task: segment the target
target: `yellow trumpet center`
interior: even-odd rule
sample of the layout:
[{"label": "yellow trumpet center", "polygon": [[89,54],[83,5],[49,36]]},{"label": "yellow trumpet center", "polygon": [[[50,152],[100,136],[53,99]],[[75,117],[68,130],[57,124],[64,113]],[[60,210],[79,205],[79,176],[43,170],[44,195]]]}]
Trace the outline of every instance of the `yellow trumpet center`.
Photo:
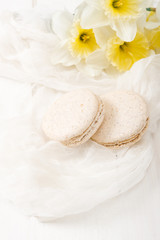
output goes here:
[{"label": "yellow trumpet center", "polygon": [[110,15],[112,17],[129,17],[129,18],[138,16],[138,15],[141,10],[139,6],[141,0],[103,0],[103,7],[106,15]]},{"label": "yellow trumpet center", "polygon": [[93,29],[82,29],[78,21],[77,23],[75,23],[71,32],[72,36],[72,37],[69,43],[69,48],[71,52],[71,54],[75,57],[86,58],[86,57],[97,49],[99,48],[98,44],[97,44]]},{"label": "yellow trumpet center", "polygon": [[124,3],[123,0],[115,0],[112,2],[112,6],[115,8],[119,8],[122,7]]},{"label": "yellow trumpet center", "polygon": [[84,43],[86,43],[90,38],[90,36],[84,33],[80,35],[80,40]]},{"label": "yellow trumpet center", "polygon": [[125,42],[120,39],[116,36],[115,36],[108,40],[107,46],[107,50],[106,52],[108,60],[120,71],[125,71],[130,69],[135,62],[139,60],[148,56],[149,52],[149,44],[146,38],[143,33],[137,32],[136,36],[134,40],[130,42]]},{"label": "yellow trumpet center", "polygon": [[119,48],[121,49],[119,50],[126,51],[128,50],[128,46],[127,42],[125,42],[121,45],[120,46]]}]

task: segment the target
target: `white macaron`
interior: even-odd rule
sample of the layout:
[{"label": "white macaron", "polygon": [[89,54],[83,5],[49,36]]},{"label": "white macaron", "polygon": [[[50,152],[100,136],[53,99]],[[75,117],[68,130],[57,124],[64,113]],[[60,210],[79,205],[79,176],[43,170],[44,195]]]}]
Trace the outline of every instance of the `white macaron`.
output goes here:
[{"label": "white macaron", "polygon": [[146,129],[148,125],[149,117],[148,112],[147,105],[144,99],[138,94],[134,92],[124,91],[117,91],[109,93],[101,97],[105,107],[105,117],[103,122],[101,126],[92,138],[92,140],[104,146],[114,148],[118,148],[124,146],[128,146],[133,144],[140,140]]},{"label": "white macaron", "polygon": [[65,94],[53,103],[44,117],[42,125],[43,130],[46,135],[51,139],[58,141],[67,146],[72,147],[77,146],[85,142],[90,139],[100,126],[104,118],[104,106],[101,98],[97,96],[90,91],[86,89],[76,90]]}]

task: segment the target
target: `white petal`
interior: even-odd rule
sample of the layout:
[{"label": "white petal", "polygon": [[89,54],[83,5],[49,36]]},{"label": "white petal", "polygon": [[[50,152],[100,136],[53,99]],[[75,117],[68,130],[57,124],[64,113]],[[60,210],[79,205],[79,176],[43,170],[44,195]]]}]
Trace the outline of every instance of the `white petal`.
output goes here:
[{"label": "white petal", "polygon": [[87,5],[87,3],[85,2],[83,2],[75,9],[74,14],[74,20],[79,19],[80,19],[81,16],[84,10],[84,9]]},{"label": "white petal", "polygon": [[154,4],[155,0],[146,0],[142,2],[144,4],[142,5],[146,5],[143,7],[147,8],[151,8],[150,7],[154,6]]},{"label": "white petal", "polygon": [[139,6],[143,12],[144,12],[146,8],[150,8],[155,6],[155,1],[157,0],[141,0],[143,1],[139,0]]},{"label": "white petal", "polygon": [[148,21],[147,23],[146,21],[145,28],[147,29],[151,29],[149,30],[154,29],[160,26],[160,22],[156,22]]},{"label": "white petal", "polygon": [[92,7],[87,5],[84,9],[82,13],[80,23],[82,27],[83,28],[87,29],[92,28],[94,28],[102,26],[107,25],[109,24],[107,18],[102,10],[98,10]]},{"label": "white petal", "polygon": [[95,8],[100,9],[102,8],[100,2],[100,0],[85,0],[86,3],[90,6]]},{"label": "white petal", "polygon": [[70,53],[68,49],[67,42],[62,42],[56,46],[55,47],[51,60],[52,64],[54,65],[59,64],[63,64],[65,66],[72,66],[77,64],[78,62],[79,64],[80,59],[78,58],[74,58]]},{"label": "white petal", "polygon": [[96,28],[95,27],[94,32],[97,44],[102,48],[105,48],[106,46],[107,40],[114,35],[115,35],[115,31],[112,30],[110,26],[106,26],[102,27]]},{"label": "white petal", "polygon": [[55,12],[52,18],[52,29],[58,37],[62,40],[63,40],[70,37],[70,30],[72,26],[73,22],[73,18],[72,14],[68,13],[70,12],[64,11],[59,11]]},{"label": "white petal", "polygon": [[129,20],[125,21],[127,20],[117,19],[119,20],[114,20],[111,22],[113,29],[117,32],[117,36],[124,41],[129,42],[133,40],[135,38],[137,30],[137,25],[135,21],[133,20]]},{"label": "white petal", "polygon": [[105,50],[99,49],[95,51],[91,54],[90,54],[86,60],[86,64],[88,64],[88,65],[93,67],[98,70],[99,68],[99,70],[106,69],[108,67],[109,63],[106,57],[106,53]]},{"label": "white petal", "polygon": [[159,21],[160,21],[160,2],[158,2],[158,4],[156,8],[156,16]]},{"label": "white petal", "polygon": [[137,27],[140,32],[143,32],[144,30],[144,28],[146,24],[146,17],[147,15],[145,11],[138,19],[137,22]]}]

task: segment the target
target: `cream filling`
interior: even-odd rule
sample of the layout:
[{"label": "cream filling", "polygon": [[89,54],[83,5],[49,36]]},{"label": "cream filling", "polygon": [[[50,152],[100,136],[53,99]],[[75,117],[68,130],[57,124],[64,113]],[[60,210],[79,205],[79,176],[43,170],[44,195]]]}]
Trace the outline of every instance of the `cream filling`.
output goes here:
[{"label": "cream filling", "polygon": [[90,125],[82,134],[72,138],[66,141],[62,142],[61,143],[67,146],[71,146],[69,147],[75,146],[80,144],[78,143],[82,143],[86,141],[86,137],[88,139],[96,132],[98,128],[101,124],[103,120],[104,112],[104,105],[101,99],[97,97],[98,103],[98,111],[96,115],[96,116],[93,121]]}]

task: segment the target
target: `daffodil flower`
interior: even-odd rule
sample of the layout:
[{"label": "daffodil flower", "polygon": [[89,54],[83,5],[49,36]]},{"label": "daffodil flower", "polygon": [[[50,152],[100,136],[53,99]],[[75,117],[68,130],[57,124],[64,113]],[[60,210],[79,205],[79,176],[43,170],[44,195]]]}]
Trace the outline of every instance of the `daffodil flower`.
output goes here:
[{"label": "daffodil flower", "polygon": [[95,50],[99,48],[98,44],[97,44],[93,30],[94,29],[82,29],[78,21],[76,24],[75,22],[73,29],[72,27],[71,36],[71,41],[69,41],[69,49],[71,50],[71,54],[75,57],[83,58],[87,58],[89,54],[90,54],[95,51]]},{"label": "daffodil flower", "polygon": [[88,74],[93,76],[97,75],[104,69],[108,66],[108,62],[106,58],[104,50],[101,49],[97,43],[94,31],[92,28],[88,29],[83,29],[80,24],[78,18],[65,11],[61,12],[56,12],[53,17],[52,22],[52,28],[54,32],[59,38],[59,43],[55,46],[52,58],[52,64],[62,64],[65,66],[71,66],[75,65],[79,69],[88,72]]},{"label": "daffodil flower", "polygon": [[156,28],[151,30],[146,31],[146,35],[150,44],[150,49],[155,50],[156,53],[160,53],[160,26]]},{"label": "daffodil flower", "polygon": [[147,8],[147,15],[145,27],[147,29],[154,29],[160,26],[160,2],[159,2],[156,8]]},{"label": "daffodil flower", "polygon": [[126,42],[122,40],[116,36],[113,37],[109,40],[108,41],[106,50],[106,54],[108,59],[112,64],[114,66],[120,71],[125,71],[130,69],[135,62],[143,58],[147,58],[145,57],[149,56],[149,47],[148,42],[143,33],[137,32],[136,36],[133,41],[129,42]]},{"label": "daffodil flower", "polygon": [[146,24],[145,26],[146,30],[146,35],[148,39],[150,44],[150,47],[153,51],[154,49],[156,53],[160,53],[160,1],[156,9],[146,9],[148,10],[148,14]]},{"label": "daffodil flower", "polygon": [[138,0],[85,0],[86,4],[87,3],[83,10],[81,14],[81,26],[84,28],[92,28],[109,25],[113,28],[112,29],[116,31],[118,37],[125,41],[131,41],[135,38],[137,30],[137,22],[139,19],[144,13],[145,5],[144,7],[146,1]]}]

